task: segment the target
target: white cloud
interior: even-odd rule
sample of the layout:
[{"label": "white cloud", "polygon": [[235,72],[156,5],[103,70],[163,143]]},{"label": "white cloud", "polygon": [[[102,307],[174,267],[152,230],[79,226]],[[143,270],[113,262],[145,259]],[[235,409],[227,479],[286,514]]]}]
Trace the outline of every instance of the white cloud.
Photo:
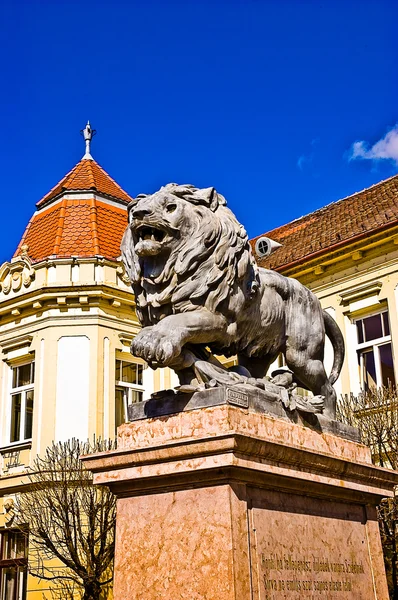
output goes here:
[{"label": "white cloud", "polygon": [[315,153],[316,147],[320,142],[320,137],[316,137],[311,140],[310,145],[312,146],[311,151],[306,154],[300,155],[297,161],[297,166],[301,171],[308,170],[313,171],[314,165]]},{"label": "white cloud", "polygon": [[297,163],[297,167],[302,171],[306,165],[311,163],[313,159],[313,155],[302,155],[298,158]]},{"label": "white cloud", "polygon": [[398,123],[393,128],[386,133],[386,135],[370,147],[368,143],[364,141],[357,141],[352,145],[349,156],[349,160],[359,159],[378,160],[393,160],[398,166]]}]

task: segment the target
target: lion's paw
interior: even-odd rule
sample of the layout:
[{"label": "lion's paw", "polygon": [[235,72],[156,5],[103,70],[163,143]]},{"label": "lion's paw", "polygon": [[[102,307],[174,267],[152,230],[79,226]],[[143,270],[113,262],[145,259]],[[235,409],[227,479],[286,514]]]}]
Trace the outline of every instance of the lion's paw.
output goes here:
[{"label": "lion's paw", "polygon": [[169,365],[181,352],[181,346],[179,342],[175,337],[171,331],[163,332],[156,329],[156,327],[146,327],[136,336],[131,345],[131,351],[133,355],[140,357],[146,361],[150,366],[157,367],[164,367]]}]

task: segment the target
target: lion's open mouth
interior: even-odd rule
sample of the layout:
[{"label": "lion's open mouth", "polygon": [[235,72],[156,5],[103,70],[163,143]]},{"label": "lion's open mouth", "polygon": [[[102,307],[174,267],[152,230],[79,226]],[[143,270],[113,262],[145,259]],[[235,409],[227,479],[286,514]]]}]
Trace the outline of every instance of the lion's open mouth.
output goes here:
[{"label": "lion's open mouth", "polygon": [[133,228],[133,233],[135,240],[135,251],[138,256],[155,256],[164,251],[167,245],[167,242],[170,238],[166,230],[161,228],[146,224],[141,224]]},{"label": "lion's open mouth", "polygon": [[154,242],[162,242],[166,234],[164,231],[155,227],[145,225],[140,227],[136,229],[137,236],[139,241],[150,240]]}]

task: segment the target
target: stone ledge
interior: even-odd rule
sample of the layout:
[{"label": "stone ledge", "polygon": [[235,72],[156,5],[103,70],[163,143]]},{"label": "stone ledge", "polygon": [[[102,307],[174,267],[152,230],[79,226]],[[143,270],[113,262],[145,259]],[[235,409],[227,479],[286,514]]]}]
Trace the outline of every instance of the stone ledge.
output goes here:
[{"label": "stone ledge", "polygon": [[[140,490],[155,487],[168,487],[175,486],[177,481],[192,479],[197,485],[216,480],[221,481],[230,480],[236,478],[235,471],[240,473],[238,478],[242,481],[252,482],[262,479],[274,485],[276,480],[286,479],[282,487],[302,487],[304,482],[306,487],[315,489],[319,484],[328,486],[327,494],[334,495],[332,488],[345,487],[342,493],[352,491],[360,492],[365,495],[390,496],[393,488],[398,482],[398,473],[368,464],[358,463],[264,440],[232,433],[228,435],[197,440],[185,440],[150,448],[135,450],[124,450],[85,457],[86,464],[95,474],[95,483],[122,487],[129,481],[128,489]],[[296,480],[296,484],[287,482],[287,478]]]},{"label": "stone ledge", "polygon": [[118,429],[118,450],[127,450],[159,446],[173,442],[203,439],[233,433],[261,439],[268,442],[280,443],[284,446],[290,446],[336,457],[371,464],[370,449],[357,442],[314,428],[266,413],[261,413],[225,404],[198,408],[167,415],[143,419],[121,425]]},{"label": "stone ledge", "polygon": [[230,387],[219,387],[189,394],[177,393],[172,390],[166,390],[155,395],[151,399],[128,406],[128,414],[130,422],[151,418],[157,418],[176,414],[197,409],[223,405],[230,405],[240,407],[256,413],[268,415],[307,427],[320,433],[329,433],[339,437],[359,443],[361,441],[359,431],[353,427],[325,417],[321,414],[302,413],[297,411],[288,412],[280,402],[271,402],[262,390],[250,386],[250,391],[246,391],[243,386],[232,386]]},{"label": "stone ledge", "polygon": [[85,457],[86,466],[95,473],[95,483],[108,485],[119,495],[140,493],[144,490],[168,490],[188,486],[216,485],[237,479],[251,485],[271,486],[280,489],[304,490],[315,495],[352,498],[379,498],[392,495],[394,486],[398,484],[398,473],[371,465],[370,450],[364,445],[263,414],[225,404],[183,412],[169,416],[141,420],[122,425],[118,430],[119,450]]}]

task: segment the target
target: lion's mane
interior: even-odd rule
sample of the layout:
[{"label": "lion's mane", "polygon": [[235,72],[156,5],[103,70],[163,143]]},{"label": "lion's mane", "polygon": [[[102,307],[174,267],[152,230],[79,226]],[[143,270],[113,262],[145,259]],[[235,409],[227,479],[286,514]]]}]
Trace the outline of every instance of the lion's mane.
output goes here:
[{"label": "lion's mane", "polygon": [[[258,268],[254,259],[245,229],[226,206],[225,198],[216,192],[213,188],[199,189],[189,185],[168,184],[161,190],[187,202],[187,209],[185,215],[193,226],[193,233],[188,237],[180,238],[170,254],[160,274],[155,279],[144,277],[140,257],[135,253],[133,239],[130,228],[127,228],[122,244],[123,257],[135,293],[137,316],[143,326],[153,325],[158,319],[157,312],[152,310],[164,306],[171,313],[191,311],[202,305],[213,313],[239,286],[249,298],[255,293],[259,286]],[[136,205],[138,200],[147,196],[139,195],[131,205]]]}]

